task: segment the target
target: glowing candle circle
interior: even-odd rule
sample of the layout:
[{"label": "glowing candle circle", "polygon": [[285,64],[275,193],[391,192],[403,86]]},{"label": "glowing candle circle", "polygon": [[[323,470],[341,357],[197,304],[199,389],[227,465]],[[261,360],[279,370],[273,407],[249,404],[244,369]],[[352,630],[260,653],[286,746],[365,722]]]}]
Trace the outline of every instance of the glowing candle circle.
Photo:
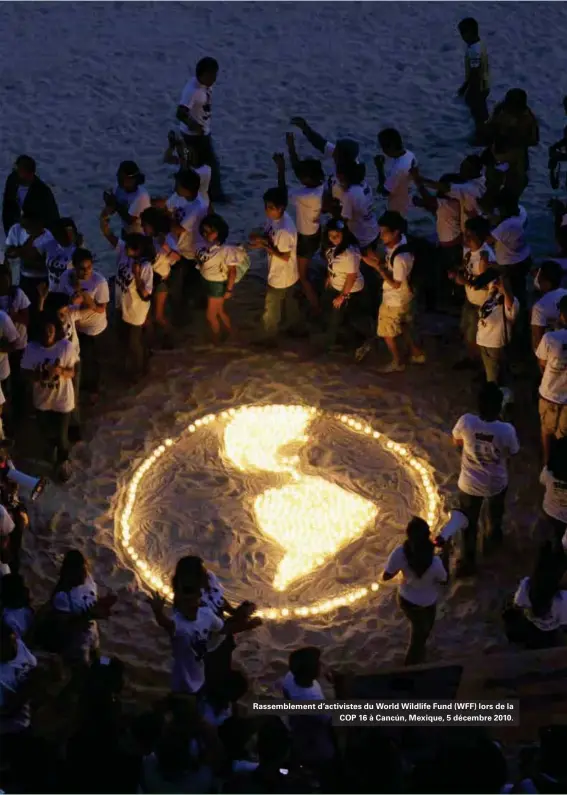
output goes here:
[{"label": "glowing candle circle", "polygon": [[[277,449],[291,438],[306,442],[305,427],[315,418],[335,419],[355,433],[380,442],[391,454],[398,458],[400,465],[411,472],[419,488],[426,507],[425,518],[433,531],[442,518],[442,508],[431,468],[415,456],[409,447],[390,440],[362,419],[344,414],[333,414],[314,407],[291,405],[270,405],[233,408],[197,419],[185,429],[191,434],[214,423],[225,424],[225,454],[242,471],[253,469],[270,472],[289,473],[291,480],[296,481],[292,498],[295,502],[293,509],[301,533],[301,509],[315,501],[317,511],[327,501],[338,498],[331,490],[332,485],[320,478],[299,476],[295,468],[299,460],[298,456],[285,457],[277,454]],[[173,591],[161,573],[139,554],[132,545],[131,519],[139,486],[147,473],[165,453],[172,449],[177,440],[165,438],[136,469],[126,490],[127,497],[117,517],[118,537],[124,552],[144,582],[168,600],[173,599]],[[321,539],[319,552],[314,546],[302,559],[297,555],[286,555],[274,582],[276,590],[284,591],[290,582],[323,563],[350,540],[360,535],[362,526],[372,520],[374,514],[366,500],[349,494],[354,503],[348,503],[359,523],[349,535],[332,528],[327,536]],[[256,614],[264,619],[274,620],[325,614],[347,605],[352,605],[380,589],[378,582],[369,582],[364,586],[352,589],[334,598],[303,606],[265,607],[259,608]],[[270,536],[270,527],[275,527],[277,512],[282,510],[286,496],[285,487],[267,491],[256,499],[256,516],[265,533]],[[262,423],[262,412],[270,411],[270,424]],[[334,508],[340,511],[340,502]]]}]

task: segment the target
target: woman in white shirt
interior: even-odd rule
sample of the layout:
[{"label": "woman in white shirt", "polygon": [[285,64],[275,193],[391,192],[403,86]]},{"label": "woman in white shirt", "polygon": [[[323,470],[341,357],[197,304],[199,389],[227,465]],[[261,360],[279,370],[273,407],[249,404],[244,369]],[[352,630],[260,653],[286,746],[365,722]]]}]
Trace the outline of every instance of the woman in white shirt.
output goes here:
[{"label": "woman in white shirt", "polygon": [[214,214],[209,214],[201,221],[198,232],[207,245],[197,251],[197,266],[199,270],[207,299],[206,317],[214,342],[220,342],[223,332],[230,335],[232,329],[230,318],[226,310],[226,301],[232,297],[234,284],[236,279],[236,256],[234,247],[226,244],[229,233],[229,226],[221,216]]},{"label": "woman in white shirt", "polygon": [[118,213],[122,222],[123,234],[142,232],[141,213],[151,205],[150,195],[144,186],[145,176],[134,161],[122,161],[119,166],[116,176],[117,184],[114,191],[105,191],[103,195],[105,205],[109,210]]},{"label": "woman in white shirt", "polygon": [[542,507],[559,553],[563,550],[567,553],[567,437],[562,437],[554,440],[548,461],[540,476],[540,483],[546,488]]},{"label": "woman in white shirt", "polygon": [[527,306],[526,280],[532,266],[531,249],[526,238],[527,213],[525,209],[519,205],[516,196],[501,192],[498,198],[498,211],[499,223],[492,231],[491,238],[498,264],[505,268],[511,284],[513,294],[518,298],[521,309]]},{"label": "woman in white shirt", "polygon": [[327,276],[323,298],[323,309],[327,324],[325,335],[325,346],[332,346],[336,341],[341,324],[356,315],[360,310],[360,299],[365,283],[361,271],[361,254],[356,240],[343,219],[333,219],[325,227],[323,237],[323,250],[327,265]]},{"label": "woman in white shirt", "polygon": [[383,580],[388,581],[401,572],[402,580],[399,590],[399,605],[411,624],[410,641],[405,660],[405,665],[415,665],[424,662],[426,643],[434,624],[439,593],[439,586],[447,581],[447,573],[440,557],[435,554],[435,547],[431,538],[428,524],[421,518],[413,517],[406,528],[407,540],[392,552],[386,564]]}]

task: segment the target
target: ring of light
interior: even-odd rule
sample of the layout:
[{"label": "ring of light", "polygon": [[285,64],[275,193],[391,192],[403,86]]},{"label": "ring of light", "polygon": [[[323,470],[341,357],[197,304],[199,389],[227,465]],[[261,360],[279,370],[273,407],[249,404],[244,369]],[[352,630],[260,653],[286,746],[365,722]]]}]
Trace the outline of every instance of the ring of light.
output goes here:
[{"label": "ring of light", "polygon": [[[363,420],[349,415],[329,412],[311,407],[314,416],[332,418],[341,422],[353,431],[380,441],[388,451],[398,457],[402,466],[409,468],[423,493],[427,509],[426,519],[432,531],[442,518],[441,502],[433,477],[430,466],[414,456],[409,447],[390,440]],[[169,600],[173,599],[173,592],[169,584],[158,574],[153,571],[151,565],[138,554],[131,543],[131,533],[130,520],[140,482],[151,468],[176,442],[169,437],[151,452],[136,470],[128,486],[126,503],[119,515],[119,540],[124,551],[146,584]],[[370,582],[363,587],[350,590],[337,597],[320,602],[302,606],[277,608],[265,607],[258,609],[256,614],[260,617],[271,620],[311,616],[328,613],[342,606],[350,605],[379,590],[380,585],[376,582]],[[193,434],[201,427],[206,426],[216,421],[223,421],[235,417],[240,411],[251,407],[245,406],[238,409],[229,409],[216,414],[209,414],[194,421],[186,430]]]}]

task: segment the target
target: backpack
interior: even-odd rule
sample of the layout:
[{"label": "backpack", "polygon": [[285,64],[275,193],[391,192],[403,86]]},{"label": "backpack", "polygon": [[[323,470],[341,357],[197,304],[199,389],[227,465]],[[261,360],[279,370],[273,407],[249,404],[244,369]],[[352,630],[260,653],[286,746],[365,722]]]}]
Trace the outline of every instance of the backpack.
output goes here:
[{"label": "backpack", "polygon": [[390,257],[390,265],[393,265],[396,256],[406,253],[410,253],[413,257],[414,261],[413,267],[408,280],[408,284],[414,295],[419,292],[426,282],[428,278],[433,275],[434,258],[436,254],[436,246],[426,239],[414,236],[407,236],[407,242],[399,245],[392,253]]}]

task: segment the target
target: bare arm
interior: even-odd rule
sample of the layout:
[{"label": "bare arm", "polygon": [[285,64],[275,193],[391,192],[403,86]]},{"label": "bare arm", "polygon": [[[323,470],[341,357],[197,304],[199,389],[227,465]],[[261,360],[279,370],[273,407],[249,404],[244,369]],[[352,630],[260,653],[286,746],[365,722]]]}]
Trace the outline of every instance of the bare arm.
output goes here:
[{"label": "bare arm", "polygon": [[291,122],[294,126],[298,127],[314,148],[323,153],[324,153],[327,141],[326,139],[310,127],[306,120],[301,117],[292,117]]},{"label": "bare arm", "polygon": [[116,248],[119,242],[118,237],[111,231],[109,223],[109,216],[107,211],[104,209],[100,216],[100,229],[102,233],[105,238],[113,248]]}]

